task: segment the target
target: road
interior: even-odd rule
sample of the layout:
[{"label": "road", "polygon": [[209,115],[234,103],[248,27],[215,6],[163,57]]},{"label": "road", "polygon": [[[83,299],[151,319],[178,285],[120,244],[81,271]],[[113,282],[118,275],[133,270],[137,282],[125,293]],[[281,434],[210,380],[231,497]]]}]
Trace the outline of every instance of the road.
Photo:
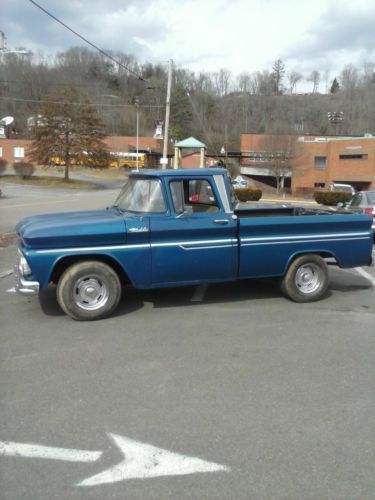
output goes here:
[{"label": "road", "polygon": [[[0,442],[34,444],[11,456],[0,443],[1,498],[5,500],[32,499],[214,499],[315,499],[372,498],[375,490],[374,457],[375,427],[375,363],[375,268],[355,270],[330,269],[331,291],[325,300],[310,304],[295,304],[282,297],[273,280],[257,280],[232,284],[141,292],[127,288],[115,316],[95,323],[77,323],[60,313],[52,288],[37,299],[16,296],[10,271],[16,255],[15,246],[0,249],[1,428]],[[114,191],[84,193],[31,191],[25,195],[21,188],[14,189],[1,207],[1,230],[12,230],[14,220],[29,212],[103,206],[111,201]],[[172,468],[176,461],[195,470],[187,475],[158,475],[163,466]],[[133,478],[121,477],[113,467],[124,462],[126,472],[133,462]],[[220,467],[204,473],[195,458]],[[109,470],[106,483],[91,479]],[[83,460],[77,451],[86,452],[92,460]],[[79,456],[75,463],[66,457]]]},{"label": "road", "polygon": [[59,212],[69,210],[90,209],[102,207],[113,203],[121,187],[122,181],[109,183],[109,189],[103,189],[84,191],[76,189],[53,189],[46,187],[15,185],[8,184],[1,187],[4,195],[0,200],[0,209],[1,213],[0,222],[0,234],[2,234],[14,231],[15,224],[21,219],[26,216],[49,211],[52,212]]}]

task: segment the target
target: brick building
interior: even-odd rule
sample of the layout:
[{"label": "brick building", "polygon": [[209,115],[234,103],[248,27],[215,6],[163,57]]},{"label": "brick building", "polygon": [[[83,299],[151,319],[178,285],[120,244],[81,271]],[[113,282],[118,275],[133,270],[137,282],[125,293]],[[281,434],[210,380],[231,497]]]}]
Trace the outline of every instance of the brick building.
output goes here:
[{"label": "brick building", "polygon": [[[292,150],[288,159],[289,169],[284,170],[284,186],[295,195],[311,195],[315,188],[328,186],[331,182],[346,183],[350,184],[358,190],[375,189],[375,136],[368,134],[362,137],[301,136],[294,140]],[[266,135],[258,134],[241,134],[241,144],[238,156],[243,174],[275,186],[274,176],[270,168],[269,162],[273,155],[287,155],[286,149],[282,151],[266,151],[270,144]],[[0,158],[5,158],[10,166],[17,161],[28,160],[30,141],[22,138],[12,137],[10,138],[0,138]],[[138,143],[139,151],[147,152],[148,158],[148,166],[153,167],[160,167],[159,160],[162,154],[162,141],[148,137],[138,137]],[[134,151],[136,147],[136,138],[131,136],[112,136],[104,138],[110,152]],[[187,168],[199,165],[199,154],[191,153],[182,159],[181,166]],[[218,157],[207,155],[205,159],[205,166],[212,166]],[[291,142],[286,141],[289,150]],[[282,140],[277,147],[282,148]]]},{"label": "brick building", "polygon": [[[10,138],[0,138],[0,158],[4,158],[8,163],[10,165],[19,161],[30,161],[29,154],[31,143],[31,141],[25,138],[19,139],[14,136]],[[138,137],[138,145],[139,151],[147,153],[149,162],[149,166],[159,166],[159,160],[162,154],[162,149],[163,145],[161,140],[148,137]],[[130,136],[108,136],[104,138],[104,140],[110,152],[121,152],[136,151],[136,137]]]},{"label": "brick building", "polygon": [[[286,186],[290,187],[293,195],[311,195],[316,187],[327,187],[331,182],[347,183],[352,185],[358,190],[375,189],[375,137],[367,133],[364,137],[338,137],[316,136],[301,136],[297,138],[290,154],[290,168],[286,175]],[[271,180],[273,175],[268,162],[271,156],[278,152],[272,151],[267,151],[265,135],[257,134],[241,134],[241,169],[243,173],[255,178],[272,184]]]},{"label": "brick building", "polygon": [[28,153],[30,146],[30,141],[26,139],[22,139],[12,138],[8,139],[4,138],[0,138],[0,158],[4,158],[8,162],[9,166],[16,162],[28,160]]}]

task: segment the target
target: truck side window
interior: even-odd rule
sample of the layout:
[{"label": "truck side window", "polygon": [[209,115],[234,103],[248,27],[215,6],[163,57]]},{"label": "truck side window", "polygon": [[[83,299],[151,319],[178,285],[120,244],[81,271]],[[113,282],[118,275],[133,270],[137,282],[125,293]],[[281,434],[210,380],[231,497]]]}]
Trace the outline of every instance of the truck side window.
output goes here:
[{"label": "truck side window", "polygon": [[185,180],[171,181],[170,184],[170,189],[175,212],[175,213],[180,214],[184,212],[215,212],[219,210],[219,207],[214,193],[209,182],[204,179],[183,179]]},{"label": "truck side window", "polygon": [[148,179],[134,178],[130,177],[116,200],[115,204],[120,210],[124,211],[150,213],[163,213],[166,211],[166,207],[160,181],[153,179]]},{"label": "truck side window", "polygon": [[170,189],[175,213],[180,214],[184,212],[184,202],[183,185],[182,181],[172,181],[170,184]]}]

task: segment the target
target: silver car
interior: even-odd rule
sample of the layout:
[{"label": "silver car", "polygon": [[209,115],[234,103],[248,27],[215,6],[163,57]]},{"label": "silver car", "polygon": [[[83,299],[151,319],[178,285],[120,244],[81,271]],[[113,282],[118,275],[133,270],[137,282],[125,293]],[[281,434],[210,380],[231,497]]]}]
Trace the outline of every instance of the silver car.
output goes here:
[{"label": "silver car", "polygon": [[359,212],[368,214],[373,216],[373,222],[372,227],[375,237],[375,189],[370,191],[362,191],[358,192],[352,197],[350,201],[343,205],[344,209],[353,212]]}]

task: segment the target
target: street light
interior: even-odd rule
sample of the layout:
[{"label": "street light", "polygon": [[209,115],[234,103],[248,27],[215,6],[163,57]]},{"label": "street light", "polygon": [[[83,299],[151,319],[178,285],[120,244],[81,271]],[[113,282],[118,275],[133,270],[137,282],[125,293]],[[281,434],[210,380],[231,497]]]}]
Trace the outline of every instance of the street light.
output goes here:
[{"label": "street light", "polygon": [[162,165],[162,169],[166,169],[168,164],[168,156],[167,158],[168,150],[168,137],[169,131],[170,109],[171,86],[172,80],[172,69],[173,61],[169,59],[167,90],[166,105],[165,124],[164,138],[163,151],[163,156],[160,161]]},{"label": "street light", "polygon": [[139,145],[139,97],[135,97],[136,115],[136,171],[140,170],[139,169],[138,157]]},{"label": "street light", "polygon": [[327,113],[328,119],[331,123],[335,124],[335,134],[337,137],[337,133],[338,125],[339,123],[343,122],[344,117],[344,113],[341,111],[337,111],[339,112],[329,112]]}]

